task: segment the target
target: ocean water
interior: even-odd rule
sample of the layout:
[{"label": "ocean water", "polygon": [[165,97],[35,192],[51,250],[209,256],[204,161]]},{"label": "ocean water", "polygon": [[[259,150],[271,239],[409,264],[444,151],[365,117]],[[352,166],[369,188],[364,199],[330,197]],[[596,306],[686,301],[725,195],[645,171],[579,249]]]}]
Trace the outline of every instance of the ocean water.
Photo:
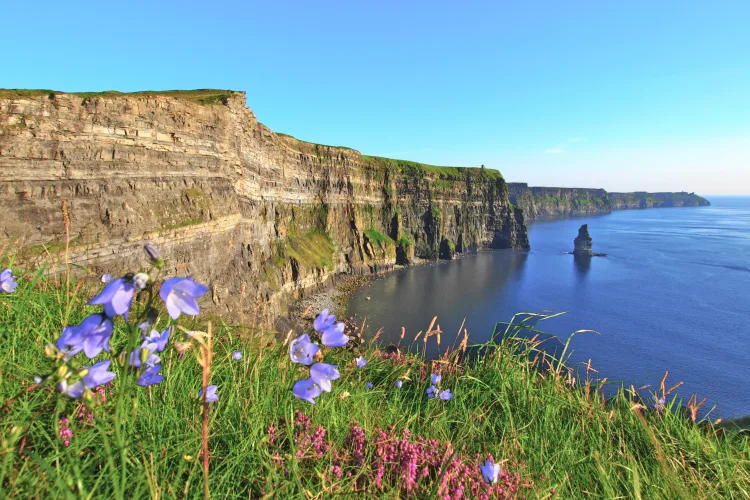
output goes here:
[{"label": "ocean water", "polygon": [[[428,327],[433,316],[438,316],[443,345],[452,344],[463,319],[473,342],[487,341],[496,321],[508,321],[515,312],[569,312],[561,317],[540,323],[539,328],[565,340],[572,331],[591,328],[601,334],[578,334],[572,341],[574,363],[590,360],[602,377],[657,388],[665,371],[669,371],[668,383],[685,382],[676,392],[686,399],[691,393],[710,397],[709,407],[716,405],[711,416],[725,418],[750,415],[750,197],[710,197],[713,206],[619,211],[604,215],[565,218],[533,222],[529,227],[531,252],[498,251],[484,252],[454,261],[407,269],[388,275],[359,290],[350,300],[349,311],[361,322],[366,316],[369,334],[383,326],[382,342],[395,344],[404,326],[407,340]],[[581,260],[560,252],[571,251],[579,226],[587,222],[595,250],[609,255]]]}]

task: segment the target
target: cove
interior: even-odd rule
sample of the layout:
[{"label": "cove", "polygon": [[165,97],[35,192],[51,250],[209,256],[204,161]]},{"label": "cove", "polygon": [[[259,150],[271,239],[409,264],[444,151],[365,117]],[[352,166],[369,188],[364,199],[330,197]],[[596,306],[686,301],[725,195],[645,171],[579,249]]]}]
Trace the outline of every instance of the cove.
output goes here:
[{"label": "cove", "polygon": [[[709,405],[718,404],[711,416],[727,418],[750,414],[749,360],[750,344],[750,197],[709,197],[713,206],[616,211],[610,214],[536,221],[529,225],[530,252],[487,251],[452,261],[405,269],[374,281],[350,297],[349,312],[360,325],[365,317],[369,336],[382,327],[381,343],[398,343],[402,327],[406,328],[405,345],[436,316],[442,331],[442,348],[452,344],[464,319],[472,343],[486,342],[496,321],[509,321],[515,312],[569,312],[539,325],[539,329],[564,339],[576,329],[594,329],[602,334],[581,334],[572,341],[573,363],[590,360],[601,376],[638,387],[649,384],[656,389],[665,371],[669,371],[668,383],[685,382],[678,392],[685,400],[691,393],[710,397]],[[581,258],[561,253],[571,251],[580,224],[588,224],[595,251],[607,253],[609,257]],[[428,350],[429,357],[438,355],[434,343]]]}]

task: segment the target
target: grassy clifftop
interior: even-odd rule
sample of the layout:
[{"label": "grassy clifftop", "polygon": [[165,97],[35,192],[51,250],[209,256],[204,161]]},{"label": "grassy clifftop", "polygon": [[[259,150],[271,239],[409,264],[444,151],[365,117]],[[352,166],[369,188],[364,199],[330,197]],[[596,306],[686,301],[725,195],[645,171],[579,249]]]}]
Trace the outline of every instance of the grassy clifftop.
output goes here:
[{"label": "grassy clifftop", "polygon": [[23,98],[46,97],[53,96],[57,94],[66,94],[79,96],[83,99],[99,97],[124,97],[131,96],[136,97],[159,96],[171,97],[185,100],[201,104],[220,104],[225,103],[227,99],[235,95],[240,95],[243,93],[230,90],[210,89],[182,90],[142,91],[134,92],[105,91],[97,92],[62,92],[54,90],[44,89],[0,89],[0,98]]},{"label": "grassy clifftop", "polygon": [[[207,489],[214,498],[323,498],[327,497],[388,498],[563,498],[743,498],[750,487],[750,448],[746,437],[719,429],[709,422],[695,424],[676,398],[667,394],[663,410],[647,409],[649,396],[628,389],[605,401],[599,391],[604,381],[573,374],[558,360],[543,356],[534,345],[517,338],[512,327],[495,344],[469,350],[479,353],[472,364],[457,360],[464,345],[435,362],[426,362],[417,354],[386,353],[368,339],[343,348],[323,348],[321,360],[338,366],[341,375],[314,405],[292,396],[293,383],[307,376],[307,367],[291,363],[287,344],[249,326],[228,324],[215,317],[213,329],[213,357],[209,383],[217,386],[218,401],[208,405],[205,434],[210,456]],[[201,377],[196,348],[184,350],[191,340],[177,330],[160,356],[164,381],[149,388],[137,387],[120,360],[127,349],[124,320],[116,318],[110,353],[102,352],[94,361],[110,360],[117,377],[97,391],[91,404],[59,394],[53,386],[18,394],[50,366],[43,346],[59,338],[64,326],[74,324],[99,309],[84,305],[98,290],[87,285],[50,281],[39,274],[21,277],[16,293],[0,293],[0,374],[0,404],[17,397],[0,412],[0,488],[11,498],[197,498],[203,494]],[[489,485],[478,468],[489,456],[501,467],[498,484]],[[432,373],[440,373],[439,391],[451,390],[451,400],[427,397]],[[435,330],[415,343],[410,331],[402,348],[441,342]],[[205,320],[182,323],[190,329],[207,331]],[[163,330],[169,321],[162,308],[156,330]],[[360,369],[355,361],[360,355],[368,362]]]}]

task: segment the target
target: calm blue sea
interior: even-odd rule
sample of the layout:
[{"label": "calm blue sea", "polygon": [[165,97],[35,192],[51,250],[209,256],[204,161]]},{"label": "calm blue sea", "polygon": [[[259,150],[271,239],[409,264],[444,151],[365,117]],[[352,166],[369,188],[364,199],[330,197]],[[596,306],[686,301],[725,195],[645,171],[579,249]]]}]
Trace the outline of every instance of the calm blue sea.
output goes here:
[{"label": "calm blue sea", "polygon": [[[603,377],[656,387],[665,371],[669,371],[668,383],[685,382],[678,392],[684,398],[693,393],[711,397],[710,402],[718,405],[712,415],[726,418],[750,414],[750,222],[750,197],[710,197],[711,207],[672,208],[617,211],[611,214],[533,222],[528,229],[532,249],[529,253],[506,251],[484,252],[452,262],[407,269],[378,280],[357,292],[350,301],[350,311],[361,321],[366,316],[370,333],[383,326],[383,342],[397,342],[402,326],[407,329],[407,338],[426,328],[434,315],[451,344],[464,317],[473,342],[486,341],[496,321],[508,321],[515,312],[570,311],[561,317],[540,324],[540,328],[565,339],[573,330],[592,329],[602,333],[578,335],[573,341],[575,362],[590,359]],[[571,251],[579,226],[587,222],[595,250],[610,255],[581,261],[560,252]]]}]

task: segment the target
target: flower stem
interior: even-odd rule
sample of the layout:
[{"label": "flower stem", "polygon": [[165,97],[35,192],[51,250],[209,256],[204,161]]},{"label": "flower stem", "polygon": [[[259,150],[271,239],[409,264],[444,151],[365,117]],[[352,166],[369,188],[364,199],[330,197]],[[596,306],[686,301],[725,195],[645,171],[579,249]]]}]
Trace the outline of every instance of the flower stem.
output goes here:
[{"label": "flower stem", "polygon": [[209,404],[207,400],[210,375],[212,352],[212,325],[210,321],[208,324],[208,332],[206,345],[203,349],[203,397],[203,413],[202,436],[203,469],[204,481],[204,500],[210,499],[209,482],[209,448],[208,444],[209,424]]}]

